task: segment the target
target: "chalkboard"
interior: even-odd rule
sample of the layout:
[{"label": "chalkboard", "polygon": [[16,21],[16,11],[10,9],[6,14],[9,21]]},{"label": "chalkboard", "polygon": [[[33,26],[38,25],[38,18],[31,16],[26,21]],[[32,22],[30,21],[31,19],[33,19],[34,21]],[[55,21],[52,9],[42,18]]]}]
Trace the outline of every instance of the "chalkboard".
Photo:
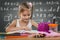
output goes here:
[{"label": "chalkboard", "polygon": [[[58,23],[60,26],[60,0],[0,0],[0,32],[5,32],[5,29],[12,21],[13,20],[18,18],[18,14],[17,16],[18,12],[18,7],[20,3],[25,2],[32,2],[33,4],[33,14],[32,19],[36,21],[37,23],[42,22],[52,22],[53,17],[55,17],[57,21],[55,22]],[[60,27],[58,25],[58,31],[60,31]]]}]

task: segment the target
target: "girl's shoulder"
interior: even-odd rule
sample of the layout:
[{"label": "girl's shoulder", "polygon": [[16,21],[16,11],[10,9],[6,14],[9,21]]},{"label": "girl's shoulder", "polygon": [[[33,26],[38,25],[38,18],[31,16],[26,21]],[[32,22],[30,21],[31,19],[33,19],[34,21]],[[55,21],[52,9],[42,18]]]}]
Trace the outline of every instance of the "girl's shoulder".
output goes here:
[{"label": "girl's shoulder", "polygon": [[32,24],[37,23],[33,20],[31,20],[31,22]]},{"label": "girl's shoulder", "polygon": [[35,22],[35,21],[31,19],[31,22]]},{"label": "girl's shoulder", "polygon": [[17,20],[21,20],[19,19],[15,19],[12,21],[16,22]]},{"label": "girl's shoulder", "polygon": [[36,22],[34,20],[30,19],[29,21],[32,22]]},{"label": "girl's shoulder", "polygon": [[31,22],[33,26],[38,27],[38,23],[33,20],[31,20]]},{"label": "girl's shoulder", "polygon": [[11,22],[15,24],[17,21],[17,19],[15,19]]}]

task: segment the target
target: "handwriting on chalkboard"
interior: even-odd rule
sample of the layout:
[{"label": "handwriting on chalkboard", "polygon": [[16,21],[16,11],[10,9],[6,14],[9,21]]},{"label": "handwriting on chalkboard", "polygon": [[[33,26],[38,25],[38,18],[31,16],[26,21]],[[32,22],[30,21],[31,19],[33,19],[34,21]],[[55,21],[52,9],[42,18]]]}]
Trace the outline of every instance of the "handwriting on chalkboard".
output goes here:
[{"label": "handwriting on chalkboard", "polygon": [[[33,5],[39,5],[40,4],[40,6],[44,4],[49,7],[49,8],[46,9],[46,8],[42,8],[42,7],[35,9],[35,11],[39,12],[40,11],[40,12],[59,12],[59,9],[60,9],[60,5],[59,5],[60,4],[59,1],[55,1],[55,2],[54,1],[47,1],[44,3],[43,2],[32,2],[33,3]],[[18,6],[19,5],[19,2],[5,2],[3,3],[6,7],[0,7],[1,12],[2,10],[5,10],[8,11],[8,10],[18,10],[18,7],[15,7],[13,8],[13,7],[9,7],[9,6]],[[51,6],[51,5],[56,5],[55,7]],[[49,6],[51,6],[50,8]],[[50,5],[49,5],[50,4]],[[49,6],[48,5],[49,5]]]},{"label": "handwriting on chalkboard", "polygon": [[48,4],[53,5],[55,4],[58,5],[60,4],[59,1],[49,1],[43,2],[39,1],[41,2],[32,2],[34,6],[35,5],[44,5],[42,4],[50,5]]},{"label": "handwriting on chalkboard", "polygon": [[[42,8],[38,9],[38,8],[33,11],[40,12],[38,11],[43,12],[59,12],[60,6],[55,7],[57,8],[51,7],[49,9],[43,8],[45,9]],[[11,10],[16,11],[14,10],[18,10],[18,7],[12,8],[6,7],[8,8],[3,7],[5,8],[1,7],[0,8],[1,11],[5,10],[6,11]]]},{"label": "handwriting on chalkboard", "polygon": [[4,16],[4,21],[11,21],[12,18],[12,14],[9,14]]},{"label": "handwriting on chalkboard", "polygon": [[38,11],[43,12],[59,12],[60,6],[55,7],[57,8],[51,7],[47,9],[48,8],[44,8],[44,9],[40,7],[40,9],[36,8],[38,9],[35,9],[36,12],[40,12]]},{"label": "handwriting on chalkboard", "polygon": [[[60,4],[59,1],[47,1],[44,3],[40,1],[41,2],[32,2],[34,6],[35,5],[44,5],[42,4],[50,5],[48,4],[53,5],[55,4],[58,5]],[[14,6],[12,5],[17,6],[19,5],[19,2],[4,2],[4,5],[7,5]]]},{"label": "handwriting on chalkboard", "polygon": [[33,13],[33,18],[38,17],[39,18],[43,18],[41,17],[45,18],[49,17],[49,18],[54,16],[54,14],[53,13],[49,14],[51,13],[48,14],[38,13],[34,14]]}]

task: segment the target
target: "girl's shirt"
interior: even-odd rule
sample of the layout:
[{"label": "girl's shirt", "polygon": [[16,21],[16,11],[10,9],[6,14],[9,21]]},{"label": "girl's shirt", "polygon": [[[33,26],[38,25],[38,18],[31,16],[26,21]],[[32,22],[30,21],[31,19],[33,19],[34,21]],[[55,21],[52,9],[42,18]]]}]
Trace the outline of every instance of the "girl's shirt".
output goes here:
[{"label": "girl's shirt", "polygon": [[[31,29],[32,29],[32,24],[30,19],[27,25],[28,28]],[[17,19],[16,27],[21,27],[20,22],[19,21],[21,20]]]}]

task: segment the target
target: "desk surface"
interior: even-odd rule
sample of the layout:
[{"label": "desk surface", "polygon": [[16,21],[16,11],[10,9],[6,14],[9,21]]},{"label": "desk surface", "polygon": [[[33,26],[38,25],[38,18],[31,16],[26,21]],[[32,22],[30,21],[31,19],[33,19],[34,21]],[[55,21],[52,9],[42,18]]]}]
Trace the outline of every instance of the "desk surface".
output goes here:
[{"label": "desk surface", "polygon": [[[60,40],[60,37],[44,37],[44,38],[33,38],[31,37],[31,38],[28,38],[29,37],[15,36],[13,37],[13,36],[4,36],[4,38],[2,38],[0,37],[0,40]],[[3,33],[4,34],[4,33]],[[14,38],[15,37],[15,38]]]},{"label": "desk surface", "polygon": [[5,38],[5,40],[60,40],[60,37],[51,37],[49,38]]}]

